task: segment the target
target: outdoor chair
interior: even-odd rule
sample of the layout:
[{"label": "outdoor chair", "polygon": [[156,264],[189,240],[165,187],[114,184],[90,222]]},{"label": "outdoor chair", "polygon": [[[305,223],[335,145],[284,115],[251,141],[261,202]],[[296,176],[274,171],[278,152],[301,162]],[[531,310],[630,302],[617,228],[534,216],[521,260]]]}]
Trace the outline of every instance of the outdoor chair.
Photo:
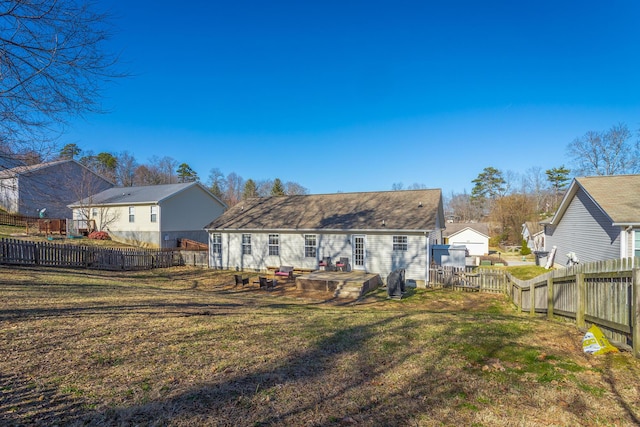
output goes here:
[{"label": "outdoor chair", "polygon": [[244,285],[249,283],[249,278],[244,278],[240,275],[236,275],[238,274],[234,275],[235,281],[235,286],[241,285],[244,286]]},{"label": "outdoor chair", "polygon": [[274,284],[275,280],[271,279],[269,279],[266,277],[259,277],[259,284],[260,288],[264,288],[263,287],[267,290],[270,288],[274,288]]},{"label": "outdoor chair", "polygon": [[336,267],[342,271],[348,271],[348,264],[349,258],[345,257],[341,257],[339,261],[339,262],[336,263]]},{"label": "outdoor chair", "polygon": [[277,277],[282,277],[287,279],[288,280],[293,279],[293,269],[295,269],[291,266],[281,266],[275,271],[274,275]]}]

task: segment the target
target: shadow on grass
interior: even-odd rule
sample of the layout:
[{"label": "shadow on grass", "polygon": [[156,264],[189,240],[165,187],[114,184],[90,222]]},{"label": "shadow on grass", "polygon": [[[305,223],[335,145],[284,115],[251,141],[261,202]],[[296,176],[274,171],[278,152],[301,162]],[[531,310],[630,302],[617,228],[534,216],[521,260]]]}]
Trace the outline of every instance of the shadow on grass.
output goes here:
[{"label": "shadow on grass", "polygon": [[[368,425],[405,425],[421,418],[435,416],[436,410],[466,399],[474,401],[477,391],[473,381],[468,381],[466,372],[458,370],[459,356],[443,351],[427,359],[422,356],[422,346],[410,344],[416,329],[425,326],[408,314],[397,314],[359,326],[339,327],[340,318],[336,318],[337,326],[328,334],[326,325],[310,326],[309,334],[318,333],[319,338],[308,350],[294,351],[277,363],[248,372],[244,371],[232,373],[219,382],[211,382],[166,399],[130,407],[114,408],[98,414],[88,414],[84,421],[115,425],[135,423],[164,424],[168,422],[229,425],[328,425],[361,422]],[[437,348],[447,348],[443,342],[456,334],[460,323],[442,319],[433,321],[440,331],[431,338]],[[493,351],[512,344],[512,340],[522,334],[529,334],[524,329],[502,330],[492,336],[491,347]],[[450,418],[440,416],[439,421],[446,425],[464,420],[456,411],[449,411]],[[299,386],[300,391],[288,401],[280,401],[278,396],[282,389],[296,390]],[[405,378],[399,367],[420,361],[420,365]],[[348,370],[336,381],[334,376],[343,369]],[[325,382],[327,378],[334,378],[330,383]],[[474,340],[469,335],[463,340]],[[351,361],[345,364],[344,358]]]},{"label": "shadow on grass", "polygon": [[45,387],[40,385],[33,379],[23,377],[4,375],[0,375],[0,424],[6,426],[43,425],[63,425],[72,423],[86,414],[87,410],[82,399],[60,392],[56,387]]}]

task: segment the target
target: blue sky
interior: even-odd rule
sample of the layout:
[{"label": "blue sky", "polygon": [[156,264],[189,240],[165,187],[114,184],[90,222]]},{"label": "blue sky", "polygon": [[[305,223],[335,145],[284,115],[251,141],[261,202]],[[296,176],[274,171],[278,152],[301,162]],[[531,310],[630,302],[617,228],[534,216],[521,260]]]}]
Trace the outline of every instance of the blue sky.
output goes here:
[{"label": "blue sky", "polygon": [[116,17],[116,32],[109,46],[121,55],[122,66],[133,75],[106,87],[104,106],[110,113],[76,119],[60,143],[76,143],[84,150],[131,153],[142,164],[152,156],[168,156],[189,164],[205,183],[212,168],[257,180],[278,178],[299,183],[314,193],[390,190],[394,183],[441,188],[444,194],[470,192],[473,180],[488,165],[521,175],[533,167],[545,169],[569,163],[565,148],[572,140],[591,130],[604,130],[622,121],[635,131],[640,127],[640,3],[633,1],[535,1],[321,1],[196,1],[179,4],[162,0],[126,2],[101,1]]}]

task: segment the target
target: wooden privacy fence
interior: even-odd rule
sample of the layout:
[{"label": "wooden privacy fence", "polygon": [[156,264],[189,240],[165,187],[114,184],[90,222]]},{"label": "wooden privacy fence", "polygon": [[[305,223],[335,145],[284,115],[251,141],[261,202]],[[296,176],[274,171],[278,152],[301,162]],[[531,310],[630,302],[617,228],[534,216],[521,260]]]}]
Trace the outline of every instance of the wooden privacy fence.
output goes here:
[{"label": "wooden privacy fence", "polygon": [[56,267],[70,267],[109,270],[138,270],[170,267],[184,264],[179,251],[160,251],[118,248],[100,248],[84,246],[58,244],[42,242],[32,242],[9,239],[0,239],[0,264],[23,265],[32,265]]},{"label": "wooden privacy fence", "polygon": [[496,293],[505,293],[507,280],[506,279],[506,273],[502,270],[484,269],[477,269],[477,272],[468,269],[448,266],[433,266],[430,268],[429,285],[432,287],[452,288],[458,290],[476,291]]},{"label": "wooden privacy fence", "polygon": [[519,309],[534,314],[539,313],[546,314],[549,318],[560,316],[574,320],[579,328],[586,329],[592,324],[596,324],[615,345],[632,349],[635,356],[640,358],[640,268],[640,258],[629,258],[582,264],[564,269],[555,270],[527,281],[522,281],[508,276],[507,293]]},{"label": "wooden privacy fence", "polygon": [[17,226],[23,226],[32,225],[38,223],[39,217],[5,213],[6,212],[0,212],[0,225]]}]

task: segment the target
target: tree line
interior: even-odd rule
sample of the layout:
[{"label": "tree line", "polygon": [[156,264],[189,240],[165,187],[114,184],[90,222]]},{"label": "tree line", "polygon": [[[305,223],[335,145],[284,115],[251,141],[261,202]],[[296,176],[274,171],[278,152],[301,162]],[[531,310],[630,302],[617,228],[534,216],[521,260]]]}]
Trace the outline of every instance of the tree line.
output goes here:
[{"label": "tree line", "polygon": [[[90,151],[85,152],[75,144],[66,144],[58,154],[57,159],[73,159],[119,186],[125,187],[167,184],[190,182],[201,182],[200,176],[188,164],[167,156],[160,157],[156,156],[151,157],[147,163],[139,163],[132,154],[126,151],[117,154],[106,152],[95,154]],[[257,197],[307,194],[309,190],[295,182],[283,182],[278,178],[262,180],[245,179],[233,171],[226,176],[217,168],[212,168],[204,185],[215,195],[231,207],[245,198]]]},{"label": "tree line", "polygon": [[633,140],[632,133],[626,124],[619,123],[604,131],[588,131],[582,136],[576,138],[566,146],[568,168],[563,164],[543,171],[541,167],[532,167],[523,174],[517,174],[510,171],[504,172],[492,166],[485,167],[472,182],[472,193],[452,194],[445,199],[445,207],[448,219],[457,222],[488,222],[492,227],[493,246],[503,242],[514,244],[521,243],[522,225],[528,221],[539,222],[552,216],[560,203],[569,184],[573,177],[586,176],[601,176],[640,173],[640,140]]}]

